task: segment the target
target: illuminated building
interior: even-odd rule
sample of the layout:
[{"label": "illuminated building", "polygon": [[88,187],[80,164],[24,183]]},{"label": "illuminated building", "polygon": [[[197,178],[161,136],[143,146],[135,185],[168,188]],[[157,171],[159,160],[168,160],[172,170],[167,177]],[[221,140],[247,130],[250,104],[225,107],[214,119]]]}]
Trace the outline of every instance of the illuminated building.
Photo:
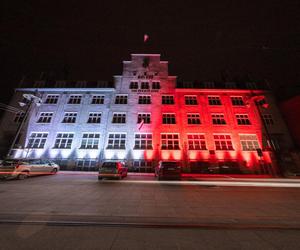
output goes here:
[{"label": "illuminated building", "polygon": [[[66,169],[92,169],[100,162],[105,160],[124,159],[133,171],[151,171],[153,166],[160,160],[172,160],[181,161],[185,171],[204,173],[236,173],[277,174],[276,148],[288,149],[292,147],[292,142],[272,95],[265,87],[263,83],[216,83],[212,82],[200,83],[179,83],[175,76],[168,76],[168,61],[160,61],[160,54],[131,54],[131,61],[123,61],[123,75],[114,76],[114,84],[109,86],[99,82],[61,82],[51,83],[39,81],[29,87],[23,86],[17,89],[10,105],[15,106],[22,100],[23,93],[33,93],[42,99],[42,105],[31,107],[27,121],[13,152],[14,158],[52,158]],[[18,119],[23,118],[7,113],[2,120],[1,127],[3,141],[5,136],[13,135],[17,128]]]}]

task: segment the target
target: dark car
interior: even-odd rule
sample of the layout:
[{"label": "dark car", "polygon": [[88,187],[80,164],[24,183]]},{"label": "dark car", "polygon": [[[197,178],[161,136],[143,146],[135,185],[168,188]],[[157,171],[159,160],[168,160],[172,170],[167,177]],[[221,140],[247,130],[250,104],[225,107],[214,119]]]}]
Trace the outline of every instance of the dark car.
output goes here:
[{"label": "dark car", "polygon": [[166,179],[177,179],[177,180],[181,179],[181,167],[178,161],[160,161],[158,165],[155,169],[155,176],[159,179],[157,180]]},{"label": "dark car", "polygon": [[122,179],[122,178],[127,176],[128,169],[125,164],[124,162],[120,161],[113,162],[111,161],[105,161],[99,169],[98,178],[98,180],[102,180],[104,178],[113,178]]}]

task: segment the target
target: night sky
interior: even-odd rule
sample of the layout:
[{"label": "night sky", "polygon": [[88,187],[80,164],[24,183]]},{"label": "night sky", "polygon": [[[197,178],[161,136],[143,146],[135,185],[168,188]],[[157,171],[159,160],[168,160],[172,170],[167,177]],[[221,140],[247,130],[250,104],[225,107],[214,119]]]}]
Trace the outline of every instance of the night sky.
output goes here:
[{"label": "night sky", "polygon": [[[161,59],[169,61],[169,73],[185,80],[220,81],[225,73],[230,80],[247,78],[255,80],[267,79],[279,93],[284,88],[298,87],[300,82],[300,0],[240,1],[194,1],[194,5],[187,1],[138,1],[134,3],[126,1],[72,1],[21,0],[17,1],[5,1],[1,7],[1,19],[0,51],[2,87],[6,88],[0,102],[7,102],[14,88],[25,74],[26,79],[38,79],[43,71],[48,78],[60,80],[67,76],[69,80],[112,80],[112,76],[122,74],[122,60],[130,60],[130,53],[152,52],[161,54]],[[148,47],[144,50],[143,36],[146,32],[150,38]]]}]

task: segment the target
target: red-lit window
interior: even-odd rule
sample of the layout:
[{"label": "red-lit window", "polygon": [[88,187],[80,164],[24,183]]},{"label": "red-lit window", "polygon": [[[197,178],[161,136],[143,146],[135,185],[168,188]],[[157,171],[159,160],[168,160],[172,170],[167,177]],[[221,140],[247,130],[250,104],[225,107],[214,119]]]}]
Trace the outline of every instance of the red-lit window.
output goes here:
[{"label": "red-lit window", "polygon": [[89,115],[87,123],[101,123],[101,113],[99,112],[92,112],[90,113],[89,114]]},{"label": "red-lit window", "polygon": [[243,106],[245,105],[242,97],[236,96],[232,96],[231,99],[232,105],[235,106]]},{"label": "red-lit window", "polygon": [[114,113],[113,116],[112,123],[126,123],[126,114],[124,113]]},{"label": "red-lit window", "polygon": [[92,97],[91,105],[92,104],[104,104],[104,96],[102,95],[96,95]]},{"label": "red-lit window", "polygon": [[226,123],[224,116],[224,114],[212,114],[212,123],[218,125],[225,125]]},{"label": "red-lit window", "polygon": [[82,96],[80,95],[70,95],[68,102],[68,104],[80,104],[81,102]]},{"label": "red-lit window", "polygon": [[160,89],[160,82],[156,81],[153,81],[152,84],[152,89]]},{"label": "red-lit window", "polygon": [[51,123],[52,117],[53,117],[53,113],[49,112],[42,112],[42,114],[41,112],[38,120],[37,123]]},{"label": "red-lit window", "polygon": [[127,104],[127,95],[116,95],[115,104]]},{"label": "red-lit window", "polygon": [[188,124],[201,124],[200,117],[201,116],[197,113],[189,113],[188,112],[187,117]]},{"label": "red-lit window", "polygon": [[167,113],[169,114],[163,114],[162,123],[165,124],[176,124],[176,121],[175,114],[171,114]]},{"label": "red-lit window", "polygon": [[254,151],[259,148],[260,148],[259,145],[257,137],[255,134],[240,134],[240,142],[242,146],[242,150],[245,151]]},{"label": "red-lit window", "polygon": [[152,134],[150,133],[138,133],[136,134],[135,135],[135,144],[134,149],[152,149]]},{"label": "red-lit window", "polygon": [[141,123],[142,121],[143,119],[145,124],[150,124],[151,122],[151,114],[147,113],[139,113],[138,116],[137,123]]},{"label": "red-lit window", "polygon": [[59,96],[60,95],[47,95],[45,102],[47,104],[57,104]]},{"label": "red-lit window", "polygon": [[198,104],[197,100],[197,96],[185,96],[185,104],[188,105],[197,105]]},{"label": "red-lit window", "polygon": [[124,133],[109,133],[107,149],[125,149],[126,138],[126,134]]},{"label": "red-lit window", "polygon": [[76,112],[65,112],[64,117],[62,123],[74,123],[76,122],[77,114]]},{"label": "red-lit window", "polygon": [[219,96],[208,96],[208,101],[209,105],[221,105],[221,100]]},{"label": "red-lit window", "polygon": [[188,149],[191,150],[207,150],[206,145],[205,136],[202,134],[189,134],[187,135],[188,141]]},{"label": "red-lit window", "polygon": [[141,82],[141,89],[149,89],[149,82]]},{"label": "red-lit window", "polygon": [[231,137],[230,135],[216,134],[215,133],[214,138],[215,146],[216,150],[233,150],[233,146],[232,144]]},{"label": "red-lit window", "polygon": [[139,96],[138,104],[151,104],[151,96],[147,95],[142,95],[144,96]]},{"label": "red-lit window", "polygon": [[170,95],[166,95],[162,96],[162,104],[174,104],[175,103],[174,98],[174,96]]},{"label": "red-lit window", "polygon": [[161,149],[164,150],[176,150],[180,149],[179,144],[179,134],[172,134],[164,133],[162,134],[161,135]]},{"label": "red-lit window", "polygon": [[27,148],[44,148],[48,134],[49,133],[38,133],[34,132],[30,134],[29,140],[27,146]]},{"label": "red-lit window", "polygon": [[236,114],[235,117],[236,115],[237,124],[240,125],[249,125],[251,124],[249,118],[247,114]]},{"label": "red-lit window", "polygon": [[130,84],[129,88],[132,89],[138,89],[138,82],[136,81],[132,81],[131,83],[130,81]]},{"label": "red-lit window", "polygon": [[262,115],[264,123],[267,125],[274,125],[274,121],[272,115],[270,114],[264,114]]}]

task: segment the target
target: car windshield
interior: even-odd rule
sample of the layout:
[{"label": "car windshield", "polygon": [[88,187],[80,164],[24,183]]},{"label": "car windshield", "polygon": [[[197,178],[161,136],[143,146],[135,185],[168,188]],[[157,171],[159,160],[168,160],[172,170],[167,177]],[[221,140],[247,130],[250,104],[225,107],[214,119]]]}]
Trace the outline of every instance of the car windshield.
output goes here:
[{"label": "car windshield", "polygon": [[18,160],[4,160],[2,163],[2,165],[9,166],[10,165],[14,165],[18,163],[20,161]]},{"label": "car windshield", "polygon": [[177,162],[162,162],[162,166],[165,167],[176,167],[177,166]]}]

